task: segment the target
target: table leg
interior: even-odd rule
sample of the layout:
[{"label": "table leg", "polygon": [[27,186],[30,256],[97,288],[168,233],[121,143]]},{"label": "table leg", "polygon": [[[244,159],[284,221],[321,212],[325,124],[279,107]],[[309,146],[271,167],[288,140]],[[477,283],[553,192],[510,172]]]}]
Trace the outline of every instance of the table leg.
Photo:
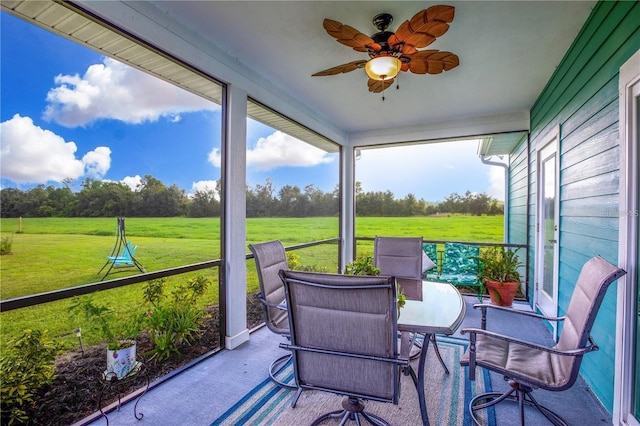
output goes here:
[{"label": "table leg", "polygon": [[418,368],[417,381],[417,389],[418,397],[423,424],[425,426],[429,426],[429,422],[426,404],[425,395],[424,376],[425,370],[426,356],[429,343],[431,338],[431,334],[425,334],[424,336],[422,348],[419,360]]}]

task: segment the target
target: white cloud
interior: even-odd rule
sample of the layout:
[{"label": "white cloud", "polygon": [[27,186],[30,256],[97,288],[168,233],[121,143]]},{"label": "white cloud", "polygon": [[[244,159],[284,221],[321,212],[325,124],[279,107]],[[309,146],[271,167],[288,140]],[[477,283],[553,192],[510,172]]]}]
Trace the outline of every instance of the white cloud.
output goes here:
[{"label": "white cloud", "polygon": [[221,153],[219,149],[218,148],[214,148],[209,154],[208,159],[208,161],[214,165],[216,167],[220,168],[221,166]]},{"label": "white cloud", "polygon": [[[332,162],[333,158],[329,157],[326,152],[309,144],[303,142],[280,131],[276,131],[269,136],[259,138],[254,147],[247,149],[247,167],[252,167],[259,171],[266,171],[285,166],[294,167],[312,167],[321,164]],[[210,153],[208,159],[214,166],[220,167],[221,163],[221,155],[219,149],[215,148]]]},{"label": "white cloud", "polygon": [[141,176],[137,175],[132,177],[128,176],[122,179],[121,182],[122,183],[128,186],[132,191],[136,191],[139,187],[142,182],[142,180]]},{"label": "white cloud", "polygon": [[201,181],[193,182],[189,197],[197,192],[213,192],[215,200],[220,200],[219,194],[216,188],[217,182],[214,180],[203,180]]},{"label": "white cloud", "polygon": [[391,191],[396,198],[404,198],[411,192],[416,198],[428,201],[442,201],[452,193],[464,194],[467,190],[478,193],[484,192],[489,185],[487,166],[481,163],[477,155],[477,141],[468,140],[448,142],[411,145],[370,149],[363,149],[361,158],[355,164],[356,181],[361,182],[363,191]]},{"label": "white cloud", "polygon": [[156,121],[162,116],[173,122],[181,121],[180,113],[220,108],[213,103],[164,81],[110,58],[105,58],[103,64],[96,64],[89,66],[84,75],[59,75],[54,78],[56,86],[47,93],[48,105],[44,112],[44,118],[68,127],[83,126],[100,119],[114,119],[133,124]]},{"label": "white cloud", "polygon": [[97,147],[95,150],[88,153],[83,156],[82,161],[84,165],[86,174],[94,178],[99,179],[103,177],[109,169],[111,165],[111,150],[107,147]]},{"label": "white cloud", "polygon": [[505,195],[505,176],[504,169],[498,166],[490,167],[488,174],[490,184],[486,192],[490,196],[494,198],[499,200],[504,201]]},{"label": "white cloud", "polygon": [[272,134],[264,138],[260,138],[253,149],[248,149],[247,154],[247,167],[254,167],[258,170],[265,171],[284,166],[303,167],[310,167],[325,163],[329,163],[333,160],[327,156],[326,152],[320,149],[299,140],[279,131],[277,131]]},{"label": "white cloud", "polygon": [[2,177],[17,183],[44,183],[52,181],[60,182],[66,178],[77,179],[86,173],[91,176],[103,176],[110,167],[110,149],[105,147],[99,147],[85,154],[81,160],[76,158],[77,145],[71,141],[67,142],[61,136],[35,125],[30,117],[23,117],[17,114],[10,119],[0,124],[0,167]]}]

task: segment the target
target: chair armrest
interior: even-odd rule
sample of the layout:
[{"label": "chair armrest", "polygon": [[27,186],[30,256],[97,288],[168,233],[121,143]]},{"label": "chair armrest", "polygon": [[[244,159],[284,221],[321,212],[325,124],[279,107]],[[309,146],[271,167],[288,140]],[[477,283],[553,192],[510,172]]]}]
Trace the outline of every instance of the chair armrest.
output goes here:
[{"label": "chair armrest", "polygon": [[590,345],[581,348],[570,350],[560,350],[555,348],[537,344],[520,339],[477,328],[465,328],[461,330],[461,334],[470,333],[470,341],[474,347],[472,350],[470,345],[470,353],[475,351],[476,334],[480,334],[501,340],[525,346],[542,351],[562,356],[571,356],[573,357],[582,355],[588,352],[594,351],[599,349],[590,335],[588,339]]},{"label": "chair armrest", "polygon": [[566,318],[564,316],[560,317],[551,317],[538,314],[533,312],[527,311],[517,310],[510,307],[506,307],[489,304],[474,304],[473,307],[475,309],[482,309],[481,326],[482,329],[486,329],[486,320],[487,308],[507,312],[514,314],[526,316],[543,320],[560,322]]},{"label": "chair armrest", "polygon": [[517,344],[541,351],[561,356],[577,357],[589,352],[594,351],[599,349],[591,336],[588,337],[589,345],[585,347],[571,350],[560,350],[553,347],[549,347],[532,343],[527,341],[503,335],[482,329],[472,328],[465,328],[461,330],[461,334],[469,333],[468,365],[469,367],[469,380],[475,381],[476,353],[476,339],[478,334],[484,335],[501,340]]},{"label": "chair armrest", "polygon": [[285,311],[289,310],[288,309],[286,304],[286,300],[284,300],[278,304],[274,304],[269,302],[265,299],[263,298],[261,294],[258,294],[257,297],[265,306],[279,309]]}]

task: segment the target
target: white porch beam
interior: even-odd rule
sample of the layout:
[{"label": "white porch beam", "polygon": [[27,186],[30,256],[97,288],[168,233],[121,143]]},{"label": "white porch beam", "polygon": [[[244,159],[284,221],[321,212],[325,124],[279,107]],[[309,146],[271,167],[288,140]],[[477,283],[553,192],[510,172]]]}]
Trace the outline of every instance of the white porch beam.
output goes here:
[{"label": "white porch beam", "polygon": [[529,111],[521,111],[519,112],[469,118],[462,118],[458,120],[381,129],[351,133],[349,135],[349,145],[355,147],[361,146],[382,145],[396,143],[433,141],[452,140],[497,133],[516,132],[530,129]]},{"label": "white porch beam", "polygon": [[226,130],[222,148],[224,165],[223,169],[225,197],[224,210],[224,250],[222,254],[224,273],[226,279],[225,300],[226,312],[225,349],[233,349],[249,340],[249,332],[247,328],[246,309],[246,157],[246,133],[247,93],[238,87],[227,86],[227,105],[225,125]]}]

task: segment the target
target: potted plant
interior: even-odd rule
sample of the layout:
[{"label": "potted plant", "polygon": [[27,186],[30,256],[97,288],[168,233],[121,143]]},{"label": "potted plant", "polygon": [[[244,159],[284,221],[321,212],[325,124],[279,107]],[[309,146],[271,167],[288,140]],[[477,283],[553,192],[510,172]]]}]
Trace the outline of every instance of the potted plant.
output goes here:
[{"label": "potted plant", "polygon": [[485,286],[493,304],[501,306],[511,306],[516,293],[520,285],[520,275],[518,270],[522,265],[516,253],[518,251],[509,249],[502,246],[495,246],[483,250],[478,257],[480,264],[479,279]]},{"label": "potted plant", "polygon": [[113,378],[120,379],[126,376],[137,365],[136,356],[137,343],[134,338],[138,331],[138,321],[127,320],[123,323],[117,321],[113,312],[108,307],[95,303],[91,297],[77,298],[69,309],[73,319],[80,313],[91,325],[87,328],[97,333],[101,338],[107,342],[107,346],[105,378],[109,380]]},{"label": "potted plant", "polygon": [[[360,256],[355,259],[345,267],[345,275],[367,275],[376,276],[380,274],[380,268],[374,267],[374,261],[372,256]],[[397,298],[398,318],[400,315],[400,309],[406,304],[406,297],[399,285],[397,285]]]}]

